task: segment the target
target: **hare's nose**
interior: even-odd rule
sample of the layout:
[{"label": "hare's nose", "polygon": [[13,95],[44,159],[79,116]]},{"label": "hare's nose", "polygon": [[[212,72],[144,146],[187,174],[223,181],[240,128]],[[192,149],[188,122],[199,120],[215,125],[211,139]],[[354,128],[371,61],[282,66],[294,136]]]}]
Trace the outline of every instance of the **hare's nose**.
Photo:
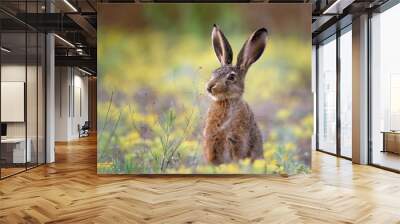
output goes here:
[{"label": "hare's nose", "polygon": [[208,84],[207,91],[210,93],[212,93],[212,90],[215,85],[216,84],[210,84],[209,86]]}]

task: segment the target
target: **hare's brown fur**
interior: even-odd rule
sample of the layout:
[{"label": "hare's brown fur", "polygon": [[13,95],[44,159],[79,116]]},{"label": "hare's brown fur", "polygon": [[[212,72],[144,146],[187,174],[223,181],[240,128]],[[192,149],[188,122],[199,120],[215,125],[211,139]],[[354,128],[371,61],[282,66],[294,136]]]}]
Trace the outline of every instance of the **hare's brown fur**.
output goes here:
[{"label": "hare's brown fur", "polygon": [[219,28],[214,25],[212,35],[212,39],[215,52],[218,58],[221,63],[221,67],[215,70],[207,84],[207,90],[213,101],[210,106],[208,112],[204,132],[204,151],[206,160],[214,164],[228,163],[249,157],[253,160],[263,157],[262,136],[255,120],[254,115],[248,104],[242,98],[245,84],[244,80],[249,67],[253,63],[261,56],[264,50],[266,42],[267,30],[264,28],[255,31],[245,43],[238,56],[236,67],[232,65],[232,51],[229,43]]},{"label": "hare's brown fur", "polygon": [[235,100],[225,100],[212,102],[209,109],[204,132],[205,138],[204,146],[207,160],[215,164],[227,163],[248,157],[255,159],[262,157],[262,143],[261,134],[254,119],[254,116],[247,103],[240,99]]}]

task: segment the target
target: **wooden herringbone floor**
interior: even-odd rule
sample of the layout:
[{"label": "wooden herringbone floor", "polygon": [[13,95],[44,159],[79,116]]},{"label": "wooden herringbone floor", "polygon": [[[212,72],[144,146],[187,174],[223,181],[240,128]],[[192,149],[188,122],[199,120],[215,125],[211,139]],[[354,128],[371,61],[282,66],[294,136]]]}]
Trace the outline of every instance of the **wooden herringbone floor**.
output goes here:
[{"label": "wooden herringbone floor", "polygon": [[10,178],[0,181],[0,223],[153,223],[374,223],[400,223],[400,175],[381,170],[373,167],[353,165],[348,161],[320,153],[313,153],[313,173],[309,175],[300,175],[288,178],[267,176],[187,177],[96,176],[96,143],[94,137],[67,144],[57,145],[57,163],[40,167]]}]

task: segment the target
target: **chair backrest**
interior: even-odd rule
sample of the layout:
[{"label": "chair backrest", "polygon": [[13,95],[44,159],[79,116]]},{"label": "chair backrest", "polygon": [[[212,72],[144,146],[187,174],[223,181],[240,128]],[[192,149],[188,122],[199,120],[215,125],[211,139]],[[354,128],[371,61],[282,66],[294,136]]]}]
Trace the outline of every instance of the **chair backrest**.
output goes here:
[{"label": "chair backrest", "polygon": [[85,121],[84,126],[83,124],[82,128],[86,128],[89,129],[90,128],[90,124],[89,121]]}]

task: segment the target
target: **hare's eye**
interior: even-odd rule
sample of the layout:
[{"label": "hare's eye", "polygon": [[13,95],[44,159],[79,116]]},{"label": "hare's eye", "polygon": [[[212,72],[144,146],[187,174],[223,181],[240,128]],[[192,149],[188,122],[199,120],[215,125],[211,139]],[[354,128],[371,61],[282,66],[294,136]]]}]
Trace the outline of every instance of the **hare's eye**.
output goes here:
[{"label": "hare's eye", "polygon": [[232,73],[228,75],[227,80],[232,81],[236,80],[235,79],[235,75],[236,74]]}]

